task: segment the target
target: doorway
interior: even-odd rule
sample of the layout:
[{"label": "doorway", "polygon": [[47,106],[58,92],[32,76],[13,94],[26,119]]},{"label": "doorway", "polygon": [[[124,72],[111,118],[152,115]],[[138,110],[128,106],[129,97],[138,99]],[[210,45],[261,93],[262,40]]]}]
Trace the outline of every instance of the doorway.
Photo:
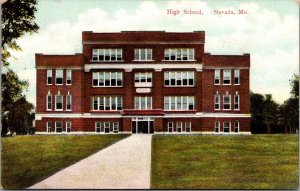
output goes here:
[{"label": "doorway", "polygon": [[147,117],[145,118],[132,118],[132,133],[144,133],[149,134],[149,133],[153,134],[154,132],[154,128],[153,124],[154,122],[154,118]]}]

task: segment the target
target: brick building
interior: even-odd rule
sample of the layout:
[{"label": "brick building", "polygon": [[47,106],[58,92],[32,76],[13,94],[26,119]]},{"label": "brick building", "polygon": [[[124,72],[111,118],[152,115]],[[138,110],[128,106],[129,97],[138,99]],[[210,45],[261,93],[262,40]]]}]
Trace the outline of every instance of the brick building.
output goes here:
[{"label": "brick building", "polygon": [[36,133],[164,133],[229,133],[233,134],[244,133],[250,133],[250,96],[249,85],[250,55],[212,55],[204,52],[205,36],[205,31],[198,31],[183,33],[176,33],[160,31],[123,31],[119,33],[95,33],[88,31],[83,31],[82,36],[83,53],[72,55],[50,55],[36,54],[37,86],[36,121]]}]

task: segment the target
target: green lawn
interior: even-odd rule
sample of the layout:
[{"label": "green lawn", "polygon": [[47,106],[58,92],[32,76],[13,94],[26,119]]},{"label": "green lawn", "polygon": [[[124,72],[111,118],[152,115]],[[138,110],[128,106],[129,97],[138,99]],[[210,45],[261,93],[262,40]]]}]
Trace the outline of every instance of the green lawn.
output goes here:
[{"label": "green lawn", "polygon": [[2,138],[2,164],[1,183],[4,189],[19,189],[26,188],[42,180],[60,170],[114,143],[128,136],[129,135],[119,134],[117,135],[107,135],[103,136],[99,135],[87,135],[77,136],[73,135],[67,136],[19,136],[11,138]]},{"label": "green lawn", "polygon": [[296,189],[299,187],[298,154],[298,135],[262,135],[240,136],[184,136],[176,135],[172,136],[154,135],[152,142],[152,156],[151,189],[249,189]]}]

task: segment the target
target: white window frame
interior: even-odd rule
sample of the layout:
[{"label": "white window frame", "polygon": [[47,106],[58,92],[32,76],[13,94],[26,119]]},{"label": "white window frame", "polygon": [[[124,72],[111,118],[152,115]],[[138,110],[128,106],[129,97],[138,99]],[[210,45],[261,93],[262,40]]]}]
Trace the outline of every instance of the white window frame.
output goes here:
[{"label": "white window frame", "polygon": [[[235,121],[234,124],[234,132],[237,133],[241,132],[240,131],[240,122],[239,121]],[[236,129],[237,127],[238,131],[236,132]],[[237,125],[237,126],[236,127],[236,125]]]},{"label": "white window frame", "polygon": [[[66,85],[72,85],[72,70],[68,69],[66,71]],[[71,83],[68,83],[68,79],[70,82]]]},{"label": "white window frame", "polygon": [[[51,133],[52,129],[52,122],[51,121],[47,121],[46,124],[46,131],[47,133]],[[50,128],[50,132],[49,130]],[[50,124],[50,125],[49,126],[49,124]]]},{"label": "white window frame", "polygon": [[[173,125],[175,124],[172,122],[168,122],[168,124],[167,129],[168,127],[167,132],[169,133],[173,133],[174,127]],[[172,129],[171,132],[169,131],[170,127]]]},{"label": "white window frame", "polygon": [[[194,71],[165,71],[164,74],[164,86],[167,87],[194,87],[195,83],[195,75]],[[171,80],[174,79],[175,79],[175,84],[173,85],[171,84]],[[193,80],[191,85],[190,82],[190,75],[192,75],[192,77],[191,79]],[[184,85],[184,80],[187,80],[187,85]],[[166,84],[166,81],[168,81],[169,85]],[[171,78],[171,76],[173,76],[176,78]],[[186,76],[186,79],[184,79],[184,76]],[[180,84],[178,84],[178,81],[180,81]]]},{"label": "white window frame", "polygon": [[[55,111],[63,111],[63,96],[59,94],[57,95],[55,95]],[[61,96],[62,104],[62,108],[60,109],[57,108],[57,97],[60,96]]]},{"label": "white window frame", "polygon": [[[122,49],[118,48],[112,48],[110,49],[93,49],[92,52],[92,60],[90,61],[107,62],[118,62],[123,61],[123,56],[122,51],[123,53]],[[100,52],[103,57],[103,60],[99,60]],[[105,55],[109,55],[109,59],[106,60],[105,57]],[[112,59],[113,55],[115,58],[115,60]],[[96,57],[97,57],[97,59],[93,59]],[[120,60],[119,58],[120,56]]]},{"label": "white window frame", "polygon": [[[101,133],[101,122],[95,122],[95,133]],[[97,129],[99,129],[99,132],[97,132]],[[99,123],[99,127],[98,125]]]},{"label": "white window frame", "polygon": [[[153,59],[152,52],[153,52],[151,48],[146,48],[144,49],[134,49],[134,60],[132,61],[154,61]],[[142,59],[142,54],[144,53],[145,54],[144,57],[146,59]],[[150,55],[150,58],[148,58],[148,55]]]},{"label": "white window frame", "polygon": [[[183,125],[181,121],[180,122],[176,122],[176,132],[180,133],[183,132],[183,126],[181,125]],[[177,131],[180,129],[182,131]]]},{"label": "white window frame", "polygon": [[[164,50],[164,60],[162,61],[195,61],[195,53],[194,55],[195,49],[193,48],[168,48]],[[171,60],[171,57],[172,55],[175,56],[175,60]],[[183,53],[186,53],[186,60],[184,60],[185,54]]]},{"label": "white window frame", "polygon": [[[214,132],[215,133],[219,133],[221,132],[220,129],[221,131],[220,126],[220,121],[215,121]],[[216,132],[216,129],[218,129],[218,131]]]},{"label": "white window frame", "polygon": [[[223,133],[231,133],[231,121],[224,121],[223,124]],[[228,123],[229,124],[229,128],[228,126],[229,129],[229,132],[225,132],[225,123]],[[227,127],[226,126],[226,128],[227,128]]]},{"label": "white window frame", "polygon": [[[63,85],[64,77],[64,70],[62,69],[56,69],[55,78],[55,85]],[[57,83],[57,81],[60,77],[61,79],[61,84],[59,83]],[[58,73],[61,72],[61,75]]]},{"label": "white window frame", "polygon": [[[67,96],[66,94],[66,111],[72,111],[72,95],[70,95],[69,92]],[[70,102],[70,109],[68,109],[68,98]]]},{"label": "white window frame", "polygon": [[[192,126],[191,122],[185,122],[185,130],[186,132],[192,132]],[[190,130],[188,131],[187,130],[187,125],[188,125]]]},{"label": "white window frame", "polygon": [[[152,108],[152,97],[148,96],[136,96],[134,100],[135,107],[133,107],[137,110],[151,110]],[[142,107],[142,101],[143,97],[145,100],[145,104],[144,108],[146,109],[142,109],[143,105]],[[148,100],[150,100],[150,108],[148,108]]]},{"label": "white window frame", "polygon": [[[191,111],[195,109],[195,100],[194,96],[164,96],[164,110],[169,111]],[[193,109],[189,109],[190,103],[192,103],[193,107]],[[180,99],[180,108],[178,108],[178,99]],[[185,103],[184,100],[186,100],[186,106],[187,104],[186,110],[184,107]],[[168,105],[168,108],[166,108],[166,105]],[[172,106],[174,106],[174,109],[172,109]],[[174,103],[171,101],[174,100]],[[167,100],[167,104],[166,102]]]},{"label": "white window frame", "polygon": [[[52,95],[48,94],[47,96],[46,94],[46,111],[52,111]],[[50,103],[51,107],[49,109],[48,105],[49,104],[48,100],[49,102],[48,97],[50,97]]]},{"label": "white window frame", "polygon": [[[63,131],[63,122],[61,121],[56,121],[55,124],[55,133],[62,133]],[[57,132],[57,124],[60,123],[61,124],[61,128],[60,126],[61,129],[61,132]]]},{"label": "white window frame", "polygon": [[[123,97],[121,96],[93,96],[91,100],[92,100],[92,105],[91,103],[92,109],[92,111],[120,111],[123,110]],[[112,97],[115,101],[115,109],[112,109]],[[103,109],[100,109],[101,104],[100,103],[100,99],[103,99],[103,104],[104,102]],[[94,105],[95,99],[97,102],[97,109],[95,110]],[[117,103],[121,103],[120,105],[122,109],[118,109],[119,104]],[[105,109],[108,107],[110,109]],[[108,106],[107,104],[108,102]]]},{"label": "white window frame", "polygon": [[[72,131],[72,122],[70,121],[66,121],[66,130],[65,128],[66,133],[71,133],[70,132]],[[71,130],[68,132],[68,128],[69,129]]]},{"label": "white window frame", "polygon": [[[152,72],[138,72],[134,73],[134,81],[135,87],[152,87],[153,77],[153,76]],[[142,82],[142,77],[145,77],[145,82]],[[150,81],[147,80],[150,79]]]},{"label": "white window frame", "polygon": [[[92,77],[92,87],[123,87],[123,72],[98,72],[93,72]],[[101,73],[103,77],[103,85],[99,85],[100,79],[101,74],[100,76]],[[109,77],[109,85],[106,85],[105,82],[106,77]],[[112,86],[112,80],[116,80],[116,85]],[[114,73],[116,77],[115,79],[112,78],[112,74]],[[121,82],[121,85],[118,85],[118,80],[122,81]],[[97,85],[94,84],[94,80],[98,81],[97,82]],[[119,78],[120,76],[120,80]]]},{"label": "white window frame", "polygon": [[[214,110],[221,110],[221,104],[220,101],[221,103],[221,98],[220,93],[219,95],[218,93],[214,95]],[[216,108],[216,105],[218,105],[218,108]]]},{"label": "white window frame", "polygon": [[[219,69],[215,69],[214,85],[220,85],[221,83],[221,70]],[[218,80],[218,83],[216,83],[216,80]]]},{"label": "white window frame", "polygon": [[[231,110],[231,95],[223,95],[223,110]],[[225,102],[225,97],[228,97],[229,99],[229,103]],[[225,104],[229,104],[229,109],[225,109]]]},{"label": "white window frame", "polygon": [[[234,110],[238,111],[239,109],[240,111],[240,98],[239,94],[235,94],[237,95],[234,95]],[[237,104],[238,108],[235,107]],[[236,99],[237,97],[237,101],[236,103]]]},{"label": "white window frame", "polygon": [[[240,85],[240,70],[239,69],[235,69],[234,72],[234,85]],[[236,77],[238,79],[238,83],[236,83],[235,79],[236,81]]]},{"label": "white window frame", "polygon": [[[52,85],[53,77],[53,73],[52,69],[48,69],[47,72],[47,80],[46,84],[48,85]],[[49,82],[49,78],[51,78],[50,82],[51,80],[51,83],[47,83]]]},{"label": "white window frame", "polygon": [[114,121],[112,122],[113,126],[113,133],[118,133],[119,131],[119,122],[118,121]]},{"label": "white window frame", "polygon": [[[231,69],[224,69],[223,72],[223,85],[231,85]],[[229,80],[229,83],[225,83],[225,80]],[[230,76],[227,76],[228,75]]]}]

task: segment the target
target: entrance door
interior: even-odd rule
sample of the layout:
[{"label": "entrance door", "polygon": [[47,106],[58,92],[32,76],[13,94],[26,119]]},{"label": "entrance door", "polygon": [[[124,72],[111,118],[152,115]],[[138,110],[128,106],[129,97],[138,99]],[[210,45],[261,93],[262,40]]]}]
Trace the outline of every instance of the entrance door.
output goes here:
[{"label": "entrance door", "polygon": [[154,118],[133,118],[132,121],[132,133],[146,133],[146,134],[150,133],[154,133],[154,128],[153,126]]}]

